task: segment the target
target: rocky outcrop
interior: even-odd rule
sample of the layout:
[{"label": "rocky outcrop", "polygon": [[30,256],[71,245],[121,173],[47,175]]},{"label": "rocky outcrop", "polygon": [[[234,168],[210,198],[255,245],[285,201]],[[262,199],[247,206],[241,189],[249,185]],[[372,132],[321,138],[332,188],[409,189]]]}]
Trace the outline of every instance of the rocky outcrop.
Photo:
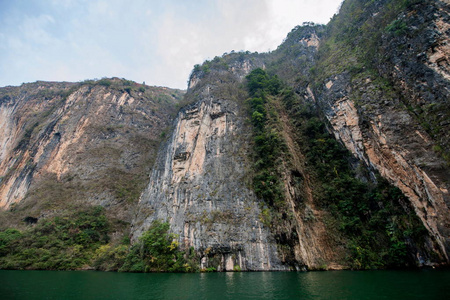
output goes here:
[{"label": "rocky outcrop", "polygon": [[[310,24],[294,28],[277,50],[270,53],[233,52],[195,66],[189,80],[189,89],[180,105],[181,91],[164,88],[153,88],[118,79],[103,79],[97,82],[73,83],[37,83],[0,89],[0,207],[33,222],[62,210],[86,204],[106,206],[110,218],[120,219],[114,225],[127,232],[130,221],[132,243],[156,220],[167,221],[183,249],[194,249],[202,269],[225,271],[237,270],[339,269],[354,266],[366,269],[378,254],[392,258],[391,265],[423,265],[448,264],[450,253],[450,175],[449,171],[450,155],[449,57],[450,11],[448,1],[345,0],[340,11],[327,26]],[[265,78],[279,83],[278,92],[261,101],[267,124],[283,145],[277,153],[276,166],[270,166],[270,175],[277,174],[281,192],[277,208],[272,199],[260,200],[254,191],[254,139],[244,77],[256,67],[278,76]],[[327,163],[318,153],[328,151],[343,156],[328,178],[320,178],[314,167]],[[377,189],[380,180],[379,173],[408,197],[389,198],[382,194],[394,189]],[[345,184],[354,184],[352,192],[371,193],[362,205],[346,200]],[[373,219],[379,228],[369,227],[372,212],[389,219],[390,225]],[[320,164],[307,159],[307,150],[315,150]],[[353,222],[362,226],[351,233],[342,229]],[[366,240],[350,235],[364,232]],[[329,191],[341,183],[342,192]],[[372,246],[382,239],[384,248]],[[272,180],[261,180],[262,184],[273,184]],[[395,213],[387,211],[385,205],[395,209]],[[325,122],[327,130],[318,129]]]},{"label": "rocky outcrop", "polygon": [[180,244],[185,248],[193,247],[201,258],[201,268],[215,268],[219,270],[231,271],[237,266],[242,270],[262,271],[267,270],[286,270],[286,266],[282,265],[277,255],[276,243],[268,228],[261,221],[261,204],[248,185],[248,154],[252,151],[247,142],[250,137],[249,128],[245,123],[246,117],[241,99],[232,90],[222,91],[217,83],[226,80],[217,74],[216,81],[198,83],[189,93],[197,95],[195,103],[182,109],[178,115],[172,135],[160,153],[150,179],[150,184],[141,196],[136,217],[133,223],[133,234],[135,239],[157,219],[169,222],[174,233],[178,235]]},{"label": "rocky outcrop", "polygon": [[0,188],[0,205],[3,209],[14,208],[37,217],[75,205],[89,204],[107,206],[119,217],[127,218],[127,211],[134,201],[139,197],[146,175],[151,167],[162,132],[169,124],[175,104],[182,94],[180,91],[163,88],[152,88],[116,79],[102,79],[100,83],[90,82],[80,84],[39,82],[1,89],[1,111],[0,138],[2,142],[0,168],[1,179]]},{"label": "rocky outcrop", "polygon": [[334,133],[354,155],[402,190],[405,195],[409,198],[416,213],[435,240],[434,251],[440,255],[442,260],[449,262],[450,238],[449,182],[450,174],[447,163],[439,152],[444,153],[448,150],[435,149],[448,149],[449,125],[447,121],[449,108],[447,100],[449,96],[446,62],[446,48],[449,43],[449,30],[448,5],[438,1],[435,3],[427,2],[403,12],[386,28],[401,27],[397,24],[409,24],[410,28],[402,34],[386,31],[382,37],[383,41],[380,51],[389,53],[389,57],[383,57],[384,61],[375,63],[382,75],[392,81],[391,86],[373,76],[354,78],[347,72],[332,77],[325,83],[322,91],[318,91],[320,104],[332,127]]},{"label": "rocky outcrop", "polygon": [[[361,107],[357,108],[351,96],[344,92],[348,85],[338,79],[329,83],[326,88],[328,89],[322,96],[329,101],[331,108],[325,111],[330,122],[334,133],[357,158],[363,161],[373,170],[379,171],[382,176],[388,179],[401,190],[410,200],[416,212],[437,242],[434,251],[441,254],[443,259],[447,260],[448,229],[446,229],[450,215],[444,199],[448,196],[448,186],[440,175],[445,175],[445,162],[432,150],[433,143],[430,137],[410,115],[397,103],[384,99],[382,95],[375,92],[375,87],[366,82],[361,101]],[[434,170],[444,170],[442,174],[435,174]]]},{"label": "rocky outcrop", "polygon": [[[1,127],[1,138],[2,142],[0,172],[2,179],[0,189],[1,200],[0,206],[6,208],[22,200],[25,196],[29,188],[36,167],[36,163],[41,157],[35,157],[38,152],[41,154],[46,146],[54,147],[56,143],[50,143],[54,138],[58,139],[61,136],[52,134],[55,122],[50,121],[44,129],[42,123],[41,116],[52,113],[55,108],[62,97],[51,97],[52,92],[47,92],[48,85],[42,84],[34,84],[33,94],[37,92],[36,98],[32,97],[27,97],[26,92],[20,91],[19,88],[6,88],[3,92],[0,109],[2,116]],[[34,132],[42,128],[42,138],[46,142],[37,143],[32,150],[30,144]],[[63,92],[69,89],[70,85],[59,84],[58,88]]]}]

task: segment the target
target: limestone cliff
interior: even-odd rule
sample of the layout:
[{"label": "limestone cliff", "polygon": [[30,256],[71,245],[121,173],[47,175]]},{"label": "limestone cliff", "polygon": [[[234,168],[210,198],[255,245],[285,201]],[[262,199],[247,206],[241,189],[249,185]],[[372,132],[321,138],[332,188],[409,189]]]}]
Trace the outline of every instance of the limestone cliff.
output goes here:
[{"label": "limestone cliff", "polygon": [[[368,17],[361,26],[377,26],[385,29],[377,35],[371,37],[376,52],[370,60],[354,54],[346,54],[370,68],[375,68],[378,73],[362,69],[356,74],[351,73],[353,62],[344,63],[347,69],[324,79],[323,85],[316,91],[318,102],[331,125],[334,133],[352,153],[372,169],[377,170],[387,179],[401,189],[411,202],[416,214],[420,217],[424,225],[435,239],[435,250],[445,262],[449,262],[450,239],[449,182],[450,174],[448,165],[449,137],[449,92],[448,88],[449,82],[447,60],[448,52],[446,48],[449,43],[449,3],[438,1],[426,1],[408,4],[390,18],[385,8],[397,4],[394,0],[382,7],[372,6],[371,9],[380,12]],[[346,8],[357,3],[348,1]],[[357,45],[364,41],[356,41]]]},{"label": "limestone cliff", "polygon": [[[288,268],[282,265],[278,256],[275,241],[269,230],[260,219],[260,203],[248,185],[248,155],[251,150],[247,142],[249,138],[249,131],[242,97],[235,86],[240,80],[239,75],[233,72],[227,76],[221,76],[220,72],[211,71],[214,79],[204,80],[191,79],[191,89],[189,93],[194,99],[194,103],[182,109],[176,118],[173,133],[158,156],[157,162],[150,178],[150,184],[141,197],[138,213],[134,222],[133,235],[138,236],[155,220],[160,219],[169,222],[174,233],[178,234],[180,241],[185,248],[193,247],[199,254],[201,261],[201,268],[213,267],[219,270],[231,271],[237,265],[243,270],[283,270]],[[244,68],[251,62],[245,61],[241,64]],[[230,89],[223,89],[223,85],[229,84]]]},{"label": "limestone cliff", "polygon": [[2,115],[0,129],[2,142],[0,168],[0,206],[4,209],[14,209],[23,217],[27,215],[37,218],[72,207],[77,207],[88,204],[108,207],[120,219],[129,219],[128,210],[139,196],[145,179],[154,158],[163,130],[169,125],[175,104],[182,94],[180,91],[162,88],[139,87],[132,82],[116,79],[103,79],[98,82],[90,81],[82,83],[62,83],[40,82],[14,87],[3,88],[0,92],[0,111]]},{"label": "limestone cliff", "polygon": [[269,53],[233,52],[195,66],[190,78],[188,92],[146,86],[119,79],[105,79],[81,83],[36,83],[0,89],[0,206],[6,211],[0,215],[1,227],[20,224],[27,215],[41,220],[84,205],[101,205],[107,209],[108,217],[114,221],[113,240],[129,233],[134,244],[156,219],[168,222],[182,249],[191,249],[200,269],[235,270],[263,270],[367,268],[436,265],[448,265],[450,253],[450,151],[449,62],[450,6],[448,1],[388,0],[375,1],[345,0],[340,10],[327,25],[304,24],[293,29],[277,49]]},{"label": "limestone cliff", "polygon": [[[196,95],[196,104],[180,111],[172,137],[160,155],[149,186],[142,196],[139,205],[140,210],[134,223],[136,236],[155,219],[167,219],[182,242],[199,250],[205,267],[216,253],[221,254],[215,264],[228,271],[235,263],[245,269],[277,269],[289,266],[339,268],[348,266],[345,257],[351,256],[348,240],[330,227],[333,222],[341,222],[331,206],[324,205],[319,195],[323,185],[308,165],[306,146],[291,119],[294,109],[276,105],[271,108],[277,113],[277,128],[288,148],[281,158],[278,171],[283,183],[285,203],[280,213],[284,216],[271,225],[258,223],[258,215],[266,204],[252,194],[247,183],[252,170],[251,151],[245,141],[252,137],[243,127],[243,115],[235,105],[243,105],[230,90],[229,78],[243,83],[243,75],[259,66],[279,75],[295,91],[298,105],[308,103],[327,121],[329,130],[353,155],[355,168],[366,169],[368,175],[355,175],[377,186],[377,172],[401,190],[410,201],[395,203],[397,213],[418,216],[428,232],[422,235],[421,242],[405,236],[411,259],[418,265],[448,262],[449,225],[448,192],[449,169],[444,159],[448,148],[447,112],[448,86],[446,63],[446,49],[448,42],[448,4],[438,1],[417,2],[387,1],[367,3],[355,0],[344,2],[340,13],[326,27],[309,24],[295,28],[275,52],[260,55],[247,53],[231,54],[196,67],[190,79],[191,91],[187,94]],[[408,110],[408,95],[418,103],[429,101],[444,110],[439,113],[417,115]],[[254,248],[254,241],[250,236],[256,228],[265,234],[257,239],[272,256],[258,267],[248,263],[265,256]],[[366,214],[382,211],[385,204],[373,200]],[[249,224],[254,224],[236,240],[235,235]],[[398,51],[404,43],[412,44],[404,52]],[[434,131],[427,130],[423,120],[433,125]],[[372,42],[366,50],[361,50],[369,37]],[[409,24],[409,18],[414,21],[410,30],[401,24]],[[395,223],[400,216],[390,215],[388,219]],[[422,21],[420,31],[414,24]],[[405,221],[407,227],[416,221]],[[413,65],[417,73],[409,73]],[[272,247],[275,239],[279,249]],[[349,14],[357,17],[349,21]],[[395,55],[386,57],[386,51]],[[239,201],[249,201],[246,206]],[[251,59],[259,64],[249,63]],[[209,249],[216,249],[209,255]]]},{"label": "limestone cliff", "polygon": [[[341,261],[344,254],[328,232],[324,223],[327,213],[316,209],[308,179],[300,188],[296,183],[300,177],[308,177],[304,169],[304,159],[285,111],[279,108],[283,116],[280,129],[289,146],[287,155],[293,159],[280,160],[280,167],[285,185],[286,204],[281,212],[283,221],[271,223],[267,218],[272,218],[268,204],[254,194],[252,185],[253,167],[252,157],[254,145],[251,126],[248,122],[248,106],[245,102],[248,94],[242,87],[246,80],[244,76],[257,67],[265,67],[259,55],[238,53],[217,58],[194,70],[190,78],[191,86],[186,96],[194,102],[180,111],[174,125],[172,136],[160,151],[147,188],[141,197],[132,227],[134,240],[156,220],[168,221],[174,233],[178,235],[180,244],[185,248],[193,247],[199,257],[201,269],[213,267],[219,270],[231,271],[236,267],[242,270],[281,270],[315,268],[325,265],[329,268],[342,268]],[[312,47],[302,43],[300,47]]]}]

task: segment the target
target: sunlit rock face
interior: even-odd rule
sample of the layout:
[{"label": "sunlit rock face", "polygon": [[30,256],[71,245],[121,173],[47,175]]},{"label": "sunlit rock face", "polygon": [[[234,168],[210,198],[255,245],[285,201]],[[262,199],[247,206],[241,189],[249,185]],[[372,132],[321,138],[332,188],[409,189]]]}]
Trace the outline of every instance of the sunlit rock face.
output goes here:
[{"label": "sunlit rock face", "polygon": [[[116,78],[98,83],[37,83],[0,89],[0,208],[35,219],[58,215],[62,210],[83,205],[100,205],[106,208],[109,217],[119,219],[116,237],[130,234],[134,244],[155,220],[168,221],[182,249],[193,249],[201,269],[234,270],[342,269],[352,267],[350,241],[339,227],[340,221],[320,196],[322,183],[307,160],[305,137],[289,113],[310,109],[309,115],[324,122],[327,130],[351,153],[346,158],[355,178],[375,186],[379,174],[401,190],[407,199],[398,204],[406,214],[417,215],[426,229],[419,242],[406,237],[411,265],[429,265],[448,264],[450,253],[450,174],[449,169],[450,133],[450,80],[449,57],[450,9],[447,1],[411,1],[411,5],[392,0],[367,2],[366,10],[351,11],[362,1],[348,0],[343,3],[344,23],[335,16],[329,25],[307,25],[294,28],[280,47],[269,53],[232,52],[195,67],[189,79],[189,88],[186,94],[182,91],[140,85]],[[277,168],[283,196],[283,211],[275,211],[280,217],[275,225],[264,218],[270,203],[258,198],[253,190],[254,140],[245,76],[255,68],[261,68],[283,80],[282,92],[270,99],[275,128],[284,145]],[[360,36],[347,36],[336,28],[350,23],[350,31],[360,26],[377,39],[372,57],[360,56],[368,40],[360,40]],[[390,16],[385,7],[389,4],[406,5],[401,13]],[[291,92],[295,95],[290,108],[284,106],[282,98]],[[376,232],[386,234],[387,229],[383,227]],[[374,211],[377,207],[368,209],[367,215]],[[357,21],[349,16],[358,15]]]},{"label": "sunlit rock face", "polygon": [[450,173],[448,165],[444,158],[449,149],[450,130],[449,113],[450,81],[448,49],[450,42],[449,29],[450,23],[448,2],[438,1],[421,5],[419,10],[410,8],[399,14],[394,22],[408,24],[408,34],[390,33],[385,29],[379,51],[386,54],[375,65],[381,76],[390,81],[389,95],[385,92],[387,88],[371,77],[353,79],[347,71],[329,78],[322,90],[317,91],[319,101],[336,137],[357,157],[398,187],[410,200],[413,207],[427,229],[435,239],[434,250],[442,260],[449,262],[450,246],[450,194]]},{"label": "sunlit rock face", "polygon": [[103,79],[104,86],[95,82],[75,83],[40,82],[14,87],[0,88],[0,177],[0,207],[4,210],[20,207],[20,213],[38,217],[54,214],[71,206],[90,205],[102,205],[119,218],[129,219],[129,210],[137,201],[157,150],[162,130],[170,124],[173,117],[175,105],[183,95],[183,91],[149,87],[117,79]]},{"label": "sunlit rock face", "polygon": [[214,83],[197,85],[195,91],[197,101],[181,110],[178,114],[172,134],[160,153],[150,179],[150,183],[140,200],[133,230],[134,237],[138,237],[153,221],[157,219],[170,222],[172,232],[179,234],[179,241],[184,248],[193,247],[202,256],[201,268],[213,267],[217,269],[230,271],[237,265],[243,270],[282,270],[288,268],[280,264],[274,240],[269,231],[260,220],[260,208],[257,200],[248,185],[248,162],[249,146],[246,141],[249,137],[249,126],[244,124],[246,117],[239,101],[232,93],[220,91]]}]

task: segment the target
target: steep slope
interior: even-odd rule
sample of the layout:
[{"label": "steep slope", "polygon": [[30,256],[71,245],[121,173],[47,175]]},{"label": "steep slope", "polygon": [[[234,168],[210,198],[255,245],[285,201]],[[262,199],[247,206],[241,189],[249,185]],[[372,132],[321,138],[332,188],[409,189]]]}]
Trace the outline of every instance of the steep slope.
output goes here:
[{"label": "steep slope", "polygon": [[245,94],[238,87],[241,74],[233,72],[233,68],[237,68],[245,74],[247,68],[252,68],[258,62],[246,59],[231,66],[217,69],[218,62],[210,64],[206,72],[200,71],[194,75],[202,78],[191,77],[192,86],[187,97],[193,97],[194,103],[182,109],[177,116],[173,133],[161,152],[150,179],[150,184],[141,197],[138,214],[134,222],[134,235],[138,236],[156,220],[169,221],[173,232],[179,235],[179,241],[186,248],[193,247],[201,258],[201,269],[213,267],[217,269],[230,271],[237,266],[243,270],[285,270],[277,256],[276,244],[268,229],[262,223],[259,216],[261,212],[257,198],[247,185],[249,145],[245,141],[249,139],[249,127],[246,123],[246,115],[244,107]]},{"label": "steep slope", "polygon": [[[273,94],[272,77],[263,78],[261,82],[269,82],[268,91],[254,95],[246,110],[256,132],[239,135],[247,138],[232,144],[250,145],[245,156],[227,158],[226,165],[231,167],[243,160],[247,162],[246,180],[255,192],[260,211],[250,205],[248,215],[252,220],[258,213],[269,241],[275,241],[278,250],[271,255],[285,266],[313,268],[367,268],[406,265],[428,265],[448,263],[449,220],[448,197],[449,168],[445,161],[448,145],[447,139],[448,87],[445,47],[448,43],[448,4],[438,1],[371,1],[346,0],[339,13],[326,27],[309,24],[295,28],[277,50],[268,54],[233,53],[195,67],[190,80],[190,95],[199,97],[196,105],[180,113],[174,134],[160,156],[147,191],[142,195],[136,220],[135,238],[155,219],[167,220],[184,245],[197,247],[204,263],[216,253],[222,254],[214,266],[229,270],[234,263],[245,269],[253,269],[247,262],[261,255],[253,248],[236,251],[236,230],[226,231],[231,226],[202,228],[207,222],[224,223],[209,216],[218,202],[222,212],[233,206],[234,200],[222,194],[232,184],[234,193],[252,198],[245,187],[220,180],[222,173],[227,178],[235,178],[216,156],[223,151],[229,152],[228,145],[211,142],[222,129],[209,115],[223,114],[222,106],[235,97],[229,93],[217,95],[213,90],[229,86],[226,78],[234,78],[242,93],[246,93],[244,75],[261,66],[282,79]],[[440,110],[416,113],[411,103],[420,103],[421,112],[427,100]],[[215,249],[215,240],[207,235],[219,236],[222,250],[208,254],[204,249]],[[232,226],[242,226],[233,216],[241,216],[239,209],[225,219],[233,222]],[[274,163],[265,162],[268,148],[273,152]],[[351,152],[350,156],[327,132],[331,133]],[[201,195],[212,205],[208,208],[198,202]],[[204,221],[197,218],[202,208],[206,211]],[[212,186],[219,186],[219,194],[208,192]],[[407,27],[409,17],[413,25],[422,22],[421,27]],[[404,51],[398,51],[405,42],[412,44]],[[217,134],[209,134],[208,127],[217,128]],[[387,182],[382,177],[400,189],[405,196]],[[258,146],[263,153],[258,160]],[[413,65],[418,74],[410,73]],[[188,130],[193,137],[186,140]]]},{"label": "steep slope", "polygon": [[119,79],[103,79],[99,81],[89,81],[81,83],[62,83],[40,82],[25,84],[20,87],[8,87],[0,89],[1,137],[2,144],[0,172],[1,176],[0,189],[1,208],[16,211],[2,219],[6,222],[29,216],[38,219],[45,216],[57,214],[66,209],[77,209],[85,205],[103,205],[116,219],[129,220],[129,211],[139,196],[156,154],[156,150],[171,119],[177,104],[183,93],[177,90],[150,87]]},{"label": "steep slope", "polygon": [[[324,39],[316,68],[316,96],[318,104],[331,124],[334,133],[356,157],[363,161],[373,170],[377,170],[401,190],[410,200],[413,208],[435,241],[434,250],[442,260],[448,262],[450,234],[449,229],[450,219],[448,190],[450,174],[448,160],[449,142],[448,111],[449,85],[445,46],[449,43],[448,18],[449,4],[441,1],[385,1],[366,3],[362,1],[345,1],[340,13],[329,25],[329,35]],[[347,15],[358,16],[348,23]]]},{"label": "steep slope", "polygon": [[[450,6],[448,1],[388,0],[374,1],[346,0],[328,25],[304,24],[293,29],[282,44],[272,53],[233,52],[195,66],[189,80],[189,88],[181,103],[182,91],[149,87],[118,79],[103,79],[97,82],[73,83],[38,83],[0,89],[0,180],[1,228],[31,225],[23,232],[8,229],[0,233],[0,268],[3,262],[9,268],[77,268],[95,265],[101,269],[134,271],[169,270],[219,270],[360,269],[449,264],[450,246],[449,83],[449,62]],[[27,247],[38,256],[55,256],[55,251],[65,254],[49,264],[28,260]],[[68,250],[54,250],[53,244],[69,243]],[[72,264],[69,259],[78,255],[81,259]],[[21,255],[9,252],[17,248]],[[153,246],[156,239],[161,247]]]},{"label": "steep slope", "polygon": [[[134,241],[157,220],[167,221],[184,249],[193,248],[199,260],[201,269],[214,268],[218,270],[272,270],[334,268],[342,268],[346,266],[344,259],[346,251],[327,229],[324,220],[330,214],[317,208],[313,200],[312,189],[304,166],[305,162],[287,113],[277,95],[267,108],[280,116],[271,121],[275,127],[268,128],[267,136],[255,136],[253,125],[249,123],[251,113],[245,76],[258,67],[265,67],[262,63],[267,58],[263,55],[244,53],[232,53],[197,66],[191,75],[190,88],[186,96],[192,104],[180,111],[175,122],[173,134],[159,154],[147,188],[141,197],[132,227]],[[253,166],[262,165],[261,161],[271,161],[272,170],[258,170]],[[275,154],[268,150],[284,142],[288,148]],[[261,141],[264,145],[260,158],[256,157],[254,150]],[[273,200],[278,192],[283,200]],[[264,198],[263,185],[269,196]],[[275,85],[282,85],[275,78]],[[279,192],[271,191],[270,185]]]}]

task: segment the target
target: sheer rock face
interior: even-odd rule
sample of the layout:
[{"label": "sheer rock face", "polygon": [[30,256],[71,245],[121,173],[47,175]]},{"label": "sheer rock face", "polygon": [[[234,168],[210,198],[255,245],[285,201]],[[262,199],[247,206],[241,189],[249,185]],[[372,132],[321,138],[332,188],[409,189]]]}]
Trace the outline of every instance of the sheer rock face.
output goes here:
[{"label": "sheer rock face", "polygon": [[[445,151],[449,151],[450,125],[448,121],[450,93],[449,89],[448,46],[450,42],[450,30],[449,5],[439,1],[423,6],[420,12],[410,11],[400,15],[397,20],[407,23],[412,33],[399,36],[385,33],[382,48],[389,56],[384,57],[385,61],[377,64],[381,74],[390,80],[401,96],[392,98],[381,92],[379,86],[369,78],[352,80],[349,74],[343,73],[330,78],[318,95],[319,102],[331,124],[334,133],[356,157],[381,174],[401,190],[410,200],[413,207],[425,226],[436,241],[435,250],[443,260],[449,262],[450,248],[450,193],[450,174],[448,166],[439,153],[434,149],[443,147]],[[425,130],[424,124],[431,127],[431,130]]]},{"label": "sheer rock face", "polygon": [[[183,94],[179,91],[162,88],[143,87],[127,91],[122,87],[122,80],[112,78],[110,87],[92,84],[59,83],[41,82],[14,87],[3,88],[0,92],[0,139],[1,143],[0,162],[0,208],[7,209],[20,204],[25,211],[36,217],[72,205],[91,204],[114,208],[118,217],[127,215],[127,211],[132,202],[132,193],[140,194],[142,187],[138,186],[145,178],[152,160],[156,153],[161,131],[170,124],[170,115],[177,99]],[[158,97],[167,97],[166,102],[162,108],[157,101]]]},{"label": "sheer rock face", "polygon": [[197,102],[181,110],[175,122],[175,127],[172,135],[160,153],[150,179],[150,184],[141,197],[139,208],[133,227],[134,238],[138,237],[154,220],[159,219],[170,223],[172,231],[179,235],[179,242],[186,248],[193,247],[202,257],[201,268],[213,267],[219,270],[232,270],[237,264],[243,270],[283,270],[287,268],[281,264],[277,254],[276,244],[268,229],[260,220],[260,212],[259,204],[254,194],[247,186],[248,156],[251,150],[246,140],[250,138],[248,126],[244,124],[245,118],[239,103],[226,93],[219,97],[214,85],[207,84],[196,88]]},{"label": "sheer rock face", "polygon": [[[172,116],[176,102],[183,92],[162,88],[129,91],[97,85],[92,86],[66,83],[40,83],[0,89],[0,208],[13,209],[17,206],[37,218],[61,208],[65,204],[83,203],[104,205],[124,221],[132,221],[131,230],[132,240],[136,241],[154,220],[168,221],[184,249],[192,247],[201,258],[201,268],[213,267],[219,270],[233,270],[237,265],[242,270],[288,270],[285,254],[292,255],[290,265],[299,268],[344,267],[345,247],[329,238],[325,221],[327,212],[315,202],[313,184],[306,168],[303,150],[297,142],[288,116],[281,114],[281,133],[288,149],[289,163],[285,162],[283,178],[289,217],[282,225],[264,224],[262,217],[264,206],[252,190],[252,131],[244,101],[247,94],[242,84],[246,74],[258,67],[270,69],[289,84],[305,102],[312,103],[329,122],[330,130],[373,176],[375,169],[402,191],[434,240],[429,246],[437,262],[449,264],[450,248],[450,172],[442,153],[450,153],[450,84],[449,57],[450,11],[448,1],[422,1],[420,10],[407,9],[396,18],[400,23],[409,24],[405,34],[398,35],[384,30],[377,50],[381,58],[374,58],[377,74],[361,76],[366,73],[350,74],[349,68],[334,70],[333,63],[329,66],[333,75],[318,83],[313,70],[320,60],[329,59],[319,54],[327,27],[307,26],[294,29],[278,50],[268,54],[235,53],[217,59],[217,69],[202,68],[192,74],[187,98],[191,104],[181,109],[174,122]],[[166,142],[160,145],[162,131],[173,122],[173,127]],[[292,248],[285,252],[279,246],[280,232],[289,243],[282,245]],[[140,200],[133,216],[133,200],[140,196]],[[300,189],[295,183],[299,177],[305,182]],[[380,83],[380,79],[389,82],[390,91]],[[347,59],[350,63],[359,59],[355,56]],[[423,260],[418,252],[417,262]],[[371,18],[379,14],[373,11]]]},{"label": "sheer rock face", "polygon": [[[449,224],[450,218],[448,207],[444,201],[448,196],[448,184],[445,180],[445,162],[432,149],[433,143],[430,137],[399,103],[384,101],[382,97],[371,98],[376,94],[371,94],[370,88],[365,87],[368,91],[365,95],[367,102],[358,109],[348,96],[336,91],[343,82],[337,79],[322,96],[329,101],[331,109],[325,111],[334,133],[357,158],[363,161],[373,170],[378,170],[382,176],[386,178],[396,186],[409,198],[416,213],[422,220],[425,226],[436,241],[438,245],[434,250],[442,255],[442,259],[447,260],[448,236],[448,230],[444,224]],[[372,101],[376,101],[379,104],[368,105]]]},{"label": "sheer rock face", "polygon": [[[238,59],[228,61],[228,70],[212,69],[207,73],[200,69],[191,75],[190,86],[187,96],[195,98],[195,102],[181,110],[174,124],[173,133],[159,153],[147,187],[141,197],[131,229],[134,242],[156,220],[169,221],[172,232],[179,236],[179,243],[186,249],[192,246],[201,258],[201,268],[213,267],[219,270],[231,271],[236,265],[242,270],[260,271],[317,268],[325,264],[330,268],[343,268],[336,259],[343,254],[328,237],[323,219],[324,213],[314,206],[311,187],[307,187],[307,196],[294,183],[299,180],[293,174],[307,178],[309,174],[304,174],[304,158],[293,137],[287,115],[283,116],[283,135],[289,146],[289,151],[296,169],[291,171],[287,165],[283,180],[286,190],[287,211],[282,213],[291,216],[282,224],[268,224],[264,222],[262,209],[266,204],[252,192],[252,130],[245,102],[248,93],[240,87],[246,74],[257,67],[264,67],[260,59]],[[317,37],[308,31],[305,38],[297,44],[307,50],[317,45]],[[279,240],[289,240],[292,250],[280,252]],[[313,55],[316,51],[308,51],[309,56]],[[298,203],[300,198],[305,203]]]}]

